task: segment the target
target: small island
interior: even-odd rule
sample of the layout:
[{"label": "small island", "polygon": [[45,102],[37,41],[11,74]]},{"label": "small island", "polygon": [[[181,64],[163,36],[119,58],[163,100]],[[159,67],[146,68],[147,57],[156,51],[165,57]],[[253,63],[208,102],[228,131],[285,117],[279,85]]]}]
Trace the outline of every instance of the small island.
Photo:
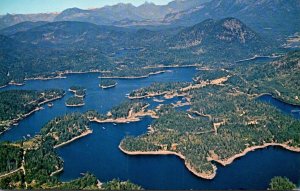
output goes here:
[{"label": "small island", "polygon": [[85,105],[84,101],[82,97],[72,96],[74,97],[69,97],[71,98],[67,99],[65,105],[68,107],[80,107]]},{"label": "small island", "polygon": [[78,86],[71,86],[69,89],[70,92],[74,93],[75,97],[81,97],[81,98],[85,97],[86,93],[86,89],[84,87]]},{"label": "small island", "polygon": [[99,87],[103,89],[107,89],[115,87],[117,84],[118,83],[114,80],[110,79],[102,79],[100,85],[99,83]]}]

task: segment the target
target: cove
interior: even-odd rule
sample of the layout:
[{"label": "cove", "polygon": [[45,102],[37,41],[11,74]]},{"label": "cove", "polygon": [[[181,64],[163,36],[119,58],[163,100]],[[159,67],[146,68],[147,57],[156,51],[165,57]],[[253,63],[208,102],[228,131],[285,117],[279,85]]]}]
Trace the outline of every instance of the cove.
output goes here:
[{"label": "cove", "polygon": [[[300,175],[300,154],[291,152],[275,147],[273,147],[249,153],[245,156],[233,162],[231,165],[224,167],[218,165],[218,169],[216,178],[212,180],[204,180],[195,176],[187,170],[182,160],[175,156],[129,156],[121,152],[118,148],[121,140],[127,135],[137,136],[146,132],[148,127],[153,120],[147,116],[139,122],[127,124],[102,124],[92,123],[93,134],[88,135],[65,146],[57,149],[58,154],[64,161],[64,170],[60,176],[61,181],[67,181],[81,176],[80,173],[90,172],[94,174],[102,181],[108,181],[114,178],[118,178],[122,180],[130,180],[135,183],[140,185],[146,189],[266,189],[271,178],[275,176],[286,176],[291,180],[299,185]],[[64,98],[53,102],[54,106],[50,108],[44,105],[45,109],[37,112],[20,122],[19,124],[0,136],[0,141],[14,141],[36,135],[45,124],[55,117],[59,116],[72,112],[84,112],[93,109],[99,112],[104,113],[127,98],[125,96],[133,90],[147,86],[154,82],[162,82],[191,81],[196,71],[192,68],[178,68],[166,73],[149,77],[144,79],[126,80],[117,80],[118,85],[114,88],[103,90],[98,87],[100,80],[97,73],[67,75],[67,79],[58,79],[46,81],[27,81],[25,85],[20,87],[12,86],[1,89],[0,91],[12,89],[29,89],[40,90],[52,88],[60,88],[66,91],[73,85],[79,85],[87,88],[87,94],[85,100],[85,106],[78,108],[69,108],[65,106],[65,100],[73,95],[69,91]],[[275,99],[270,97],[270,104],[272,104],[282,111],[288,113],[295,108],[293,106],[272,103]],[[179,98],[181,97],[163,101],[163,104],[175,103],[183,98]],[[160,104],[150,99],[145,99],[154,107]],[[189,108],[179,108],[185,110]]]}]

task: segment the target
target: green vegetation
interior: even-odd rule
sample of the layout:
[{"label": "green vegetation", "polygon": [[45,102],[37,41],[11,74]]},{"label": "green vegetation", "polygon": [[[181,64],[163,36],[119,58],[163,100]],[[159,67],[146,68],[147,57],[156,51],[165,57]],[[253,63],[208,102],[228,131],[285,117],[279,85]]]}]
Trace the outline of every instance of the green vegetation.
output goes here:
[{"label": "green vegetation", "polygon": [[[300,126],[300,121],[295,119],[291,116],[283,114],[274,107],[268,104],[256,101],[257,95],[261,93],[275,93],[279,90],[275,83],[287,85],[281,85],[280,93],[275,96],[285,100],[291,100],[298,101],[295,97],[300,91],[297,89],[300,78],[297,69],[300,57],[298,52],[294,52],[281,59],[274,62],[257,65],[240,66],[236,68],[229,68],[225,70],[215,69],[202,71],[197,74],[195,78],[198,81],[204,81],[209,82],[224,77],[230,78],[219,85],[210,84],[185,91],[185,96],[188,98],[191,105],[191,112],[201,116],[209,117],[209,120],[192,116],[187,113],[177,111],[169,107],[161,107],[157,113],[160,117],[154,121],[151,126],[153,130],[147,134],[136,137],[127,137],[121,143],[121,147],[128,151],[172,151],[182,154],[185,158],[186,162],[192,166],[195,172],[200,174],[203,177],[209,177],[213,175],[215,171],[211,159],[226,164],[231,162],[231,158],[249,148],[256,146],[261,146],[267,143],[273,144],[282,144],[290,147],[291,149],[300,147],[300,131],[298,127]],[[134,91],[131,95],[143,96],[150,92],[162,92],[166,90],[166,87],[171,87],[167,91],[175,92],[179,90],[174,82],[172,86],[167,83],[164,85],[156,85]],[[294,84],[294,86],[288,86],[287,83]]]},{"label": "green vegetation", "polygon": [[270,63],[265,63],[246,65],[241,65],[235,68],[233,72],[241,79],[242,79],[248,84],[240,84],[236,83],[236,87],[243,89],[247,89],[248,93],[257,94],[267,93],[271,93],[275,97],[289,103],[294,104],[300,104],[300,94],[299,96],[300,88],[300,78],[299,65],[300,51],[297,51],[289,53],[284,57]]},{"label": "green vegetation", "polygon": [[117,179],[115,179],[113,180],[103,184],[102,187],[102,189],[107,190],[142,190],[142,187],[139,186],[130,182],[131,181],[121,181]]},{"label": "green vegetation", "polygon": [[138,78],[142,78],[147,77],[151,74],[154,74],[162,71],[161,69],[151,68],[145,68],[130,66],[125,66],[120,69],[117,69],[110,72],[108,72],[102,73],[100,78]]},{"label": "green vegetation", "polygon": [[61,117],[58,117],[52,120],[48,123],[41,129],[41,133],[42,137],[46,138],[50,138],[52,139],[51,144],[56,145],[58,145],[65,142],[70,140],[73,138],[81,135],[88,130],[89,120],[83,115],[79,113],[72,113]]},{"label": "green vegetation", "polygon": [[69,182],[62,183],[58,186],[54,188],[56,189],[65,190],[99,190],[98,183],[98,182],[97,178],[93,175],[89,173],[86,173],[84,176],[75,180],[73,180]]},{"label": "green vegetation", "polygon": [[135,113],[142,111],[143,108],[147,106],[147,103],[145,102],[127,101],[126,101],[114,107],[110,110],[108,117],[115,119],[120,118],[127,118],[129,116],[130,112]]},{"label": "green vegetation", "polygon": [[296,185],[287,178],[285,177],[275,177],[273,178],[272,178],[269,186],[269,190],[293,190],[297,188]]},{"label": "green vegetation", "polygon": [[229,75],[230,74],[226,71],[218,69],[214,69],[216,70],[202,70],[197,73],[195,77],[196,81],[207,81],[209,82],[213,80],[225,77]]},{"label": "green vegetation", "polygon": [[80,86],[71,86],[69,90],[74,93],[75,96],[78,97],[84,97],[86,93],[86,89]]},{"label": "green vegetation", "polygon": [[[0,176],[10,172],[12,173],[0,178],[0,188],[3,189],[79,189],[95,190],[100,188],[97,178],[89,172],[82,177],[69,182],[60,182],[57,176],[63,167],[63,161],[57,154],[55,147],[60,144],[65,143],[89,131],[88,127],[89,123],[88,116],[95,113],[91,111],[84,114],[76,113],[67,114],[67,115],[53,119],[42,128],[40,134],[31,139],[24,142],[20,141],[13,143],[0,143]],[[116,186],[116,188],[131,189],[141,188],[129,182],[118,182],[114,181],[105,184],[107,189]]]},{"label": "green vegetation", "polygon": [[22,160],[22,152],[23,152],[22,148],[19,147],[15,145],[6,143],[2,143],[1,145],[0,143],[0,154],[1,158],[0,163],[0,175],[5,173],[10,172],[19,168],[20,168]]},{"label": "green vegetation", "polygon": [[151,86],[139,89],[134,91],[130,93],[129,97],[133,98],[138,97],[145,97],[153,95],[153,96],[168,93],[166,92],[170,92],[174,93],[177,92],[179,93],[181,88],[187,87],[187,86],[191,85],[191,83],[183,82],[171,82],[169,83],[155,83],[151,84]]},{"label": "green vegetation", "polygon": [[10,90],[6,91],[0,92],[0,134],[9,128],[13,124],[17,122],[21,119],[25,117],[29,113],[34,111],[34,110],[39,108],[41,104],[48,102],[55,99],[61,98],[64,94],[64,90],[51,90],[41,91],[19,90]]},{"label": "green vegetation", "polygon": [[0,188],[3,189],[9,190],[16,189],[25,189],[24,178],[24,176],[22,172],[18,171],[10,176],[5,176],[7,177],[0,178]]},{"label": "green vegetation", "polygon": [[117,84],[118,83],[114,80],[110,79],[101,79],[101,84],[100,82],[99,86],[104,89],[109,88],[115,87]]},{"label": "green vegetation", "polygon": [[73,96],[69,98],[66,100],[66,106],[74,107],[78,106],[82,106],[84,105],[84,101],[82,97]]},{"label": "green vegetation", "polygon": [[28,185],[28,189],[33,188],[31,189],[38,188],[46,188],[50,186],[54,185],[58,183],[58,178],[55,176],[50,176],[51,174],[52,173],[59,169],[63,167],[63,162],[62,160],[57,154],[53,147],[51,140],[47,140],[45,141],[41,141],[40,145],[37,149],[29,150],[27,152],[25,156],[25,181]]}]

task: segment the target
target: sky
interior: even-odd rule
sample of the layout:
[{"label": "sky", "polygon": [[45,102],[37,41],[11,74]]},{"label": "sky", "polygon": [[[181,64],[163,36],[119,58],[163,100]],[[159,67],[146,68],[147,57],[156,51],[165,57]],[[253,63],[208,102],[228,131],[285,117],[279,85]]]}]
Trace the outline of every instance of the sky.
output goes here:
[{"label": "sky", "polygon": [[[0,16],[8,13],[12,14],[23,13],[42,13],[55,12],[59,12],[65,9],[70,8],[77,7],[83,9],[93,8],[97,8],[102,7],[106,5],[113,5],[119,3],[131,3],[137,6],[138,5],[143,4],[146,0],[0,0]],[[156,4],[161,5],[166,4],[173,0],[148,0],[148,2],[152,2]]]}]

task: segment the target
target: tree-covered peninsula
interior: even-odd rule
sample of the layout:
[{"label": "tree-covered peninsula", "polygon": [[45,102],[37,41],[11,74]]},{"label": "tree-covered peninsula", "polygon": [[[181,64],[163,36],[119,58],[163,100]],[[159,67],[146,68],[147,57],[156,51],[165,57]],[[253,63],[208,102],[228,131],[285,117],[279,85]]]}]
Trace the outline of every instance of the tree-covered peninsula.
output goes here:
[{"label": "tree-covered peninsula", "polygon": [[142,188],[128,181],[124,182],[118,180],[114,180],[106,183],[102,183],[93,175],[87,172],[83,177],[67,182],[61,182],[58,178],[58,174],[63,171],[63,161],[58,155],[55,148],[62,146],[76,140],[93,132],[89,128],[89,124],[88,113],[83,114],[77,113],[72,113],[64,116],[53,119],[42,128],[40,133],[33,138],[22,141],[0,143],[0,189],[74,189],[86,190],[131,189],[139,189]]},{"label": "tree-covered peninsula", "polygon": [[[156,112],[159,118],[154,121],[151,126],[151,130],[147,134],[136,137],[128,137],[123,140],[120,145],[120,149],[124,152],[131,155],[148,154],[173,154],[177,155],[184,160],[188,169],[198,176],[207,179],[213,179],[216,175],[216,167],[213,163],[214,161],[223,165],[227,165],[233,162],[237,158],[242,156],[253,150],[263,148],[269,146],[279,146],[292,151],[300,152],[300,121],[288,115],[281,112],[273,106],[258,100],[259,95],[263,93],[269,93],[283,100],[297,102],[297,88],[292,88],[283,84],[287,83],[287,80],[294,84],[298,84],[300,79],[298,74],[299,52],[293,52],[284,57],[273,62],[260,64],[264,68],[276,68],[268,73],[261,71],[257,65],[247,66],[247,72],[243,71],[244,65],[237,68],[212,68],[201,71],[194,77],[195,81],[192,88],[184,88],[178,89],[176,82],[172,85],[165,85],[155,84],[149,87],[134,91],[131,95],[133,99],[158,92],[157,95],[167,89],[168,93],[174,96],[185,96],[192,108],[187,112],[181,112],[169,107],[160,107],[160,110]],[[178,94],[178,92],[184,92],[184,94]],[[278,95],[277,91],[283,92]]]},{"label": "tree-covered peninsula", "polygon": [[10,90],[8,91],[4,91],[0,92],[0,134],[7,130],[12,125],[36,111],[40,109],[43,104],[47,103],[60,98],[66,93],[62,90],[48,90],[42,91],[20,90]]}]

